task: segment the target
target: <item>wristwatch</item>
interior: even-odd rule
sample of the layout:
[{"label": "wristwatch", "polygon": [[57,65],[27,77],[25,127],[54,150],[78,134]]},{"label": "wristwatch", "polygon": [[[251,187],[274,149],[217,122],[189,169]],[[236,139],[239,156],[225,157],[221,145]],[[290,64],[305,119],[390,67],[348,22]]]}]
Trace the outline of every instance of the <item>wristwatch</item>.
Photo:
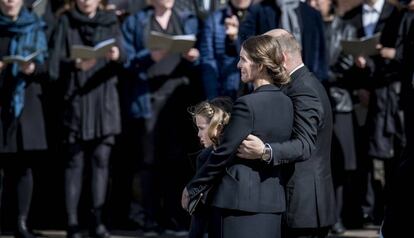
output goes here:
[{"label": "wristwatch", "polygon": [[261,160],[267,163],[269,163],[271,161],[272,157],[272,150],[269,144],[265,144],[261,158]]}]

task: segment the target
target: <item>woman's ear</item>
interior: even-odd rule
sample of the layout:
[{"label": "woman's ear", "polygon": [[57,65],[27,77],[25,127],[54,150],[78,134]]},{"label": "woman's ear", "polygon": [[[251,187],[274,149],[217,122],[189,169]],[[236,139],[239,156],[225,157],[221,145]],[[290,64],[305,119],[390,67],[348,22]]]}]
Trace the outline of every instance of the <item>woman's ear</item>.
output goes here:
[{"label": "woman's ear", "polygon": [[220,122],[217,126],[217,135],[221,135],[223,128],[223,126]]},{"label": "woman's ear", "polygon": [[288,60],[288,54],[287,56],[286,52],[284,52],[282,53],[283,57],[283,64],[282,64],[285,69],[287,69],[287,63],[286,63]]},{"label": "woman's ear", "polygon": [[260,73],[262,73],[264,69],[265,69],[263,64],[257,64],[259,74]]}]

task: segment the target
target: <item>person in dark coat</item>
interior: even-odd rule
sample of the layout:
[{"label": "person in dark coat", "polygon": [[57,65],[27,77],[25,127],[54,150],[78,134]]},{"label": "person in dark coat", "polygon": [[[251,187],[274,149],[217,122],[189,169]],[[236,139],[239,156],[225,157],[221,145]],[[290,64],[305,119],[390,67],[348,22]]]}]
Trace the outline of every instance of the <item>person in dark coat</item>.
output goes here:
[{"label": "person in dark coat", "polygon": [[[335,222],[335,202],[331,171],[330,159],[332,128],[332,115],[330,102],[324,87],[304,65],[300,55],[300,46],[294,36],[282,29],[277,29],[266,33],[276,38],[281,45],[285,55],[285,66],[291,77],[292,82],[282,89],[292,100],[295,111],[294,129],[291,139],[283,142],[275,142],[267,140],[262,140],[251,134],[242,143],[238,150],[238,156],[246,159],[259,160],[266,142],[272,147],[273,155],[270,162],[275,165],[287,164],[283,168],[287,180],[286,185],[286,196],[287,207],[285,223],[287,227],[286,232],[286,237],[326,237],[330,228]],[[314,139],[314,147],[309,154],[302,148],[309,147],[307,138]],[[312,124],[317,124],[317,132],[312,132]],[[315,137],[303,137],[304,132]]]},{"label": "person in dark coat", "polygon": [[[241,79],[244,83],[252,82],[255,89],[253,93],[238,98],[233,107],[229,124],[225,128],[221,142],[211,155],[205,165],[197,172],[184,191],[184,197],[188,196],[190,202],[213,186],[214,192],[208,195],[212,196],[213,216],[210,226],[209,237],[263,237],[281,237],[281,216],[286,208],[283,184],[280,167],[268,163],[272,153],[271,147],[267,144],[261,160],[251,161],[245,160],[236,156],[237,149],[241,142],[250,134],[254,134],[263,140],[281,142],[290,138],[293,121],[293,110],[292,103],[288,97],[282,93],[277,85],[282,85],[289,82],[289,78],[282,64],[283,57],[280,45],[272,37],[264,35],[251,37],[243,43],[238,66],[241,71]],[[184,209],[189,205],[184,204]]]},{"label": "person in dark coat", "polygon": [[399,30],[396,47],[396,59],[401,64],[402,68],[400,77],[402,86],[401,97],[401,106],[404,112],[405,126],[406,146],[402,154],[401,161],[394,172],[390,187],[390,197],[385,207],[385,214],[381,229],[382,238],[401,237],[409,237],[412,231],[412,220],[405,218],[411,216],[414,212],[414,203],[412,202],[414,198],[412,188],[412,181],[414,181],[414,126],[412,122],[414,121],[414,108],[412,105],[414,98],[414,82],[413,75],[414,71],[412,66],[414,62],[414,56],[412,53],[414,49],[414,0],[405,1],[405,6]]},{"label": "person in dark coat", "polygon": [[[220,139],[225,126],[228,124],[232,107],[232,99],[228,97],[217,97],[211,100],[204,101],[191,108],[189,110],[197,127],[198,131],[197,136],[199,137],[200,143],[204,148],[197,154],[199,155],[195,157],[196,161],[192,163],[195,164],[196,171],[200,170],[203,165],[205,164],[213,150],[219,145]],[[208,204],[208,200],[203,200],[203,202],[198,205],[192,213],[191,223],[188,238],[203,238],[208,231],[208,223],[211,216],[210,212],[211,208]],[[183,207],[188,201],[182,200],[184,202]]]},{"label": "person in dark coat", "polygon": [[[364,182],[362,189],[361,213],[362,223],[367,224],[382,221],[382,205],[377,209],[380,199],[380,194],[384,194],[385,198],[390,195],[387,190],[387,183],[391,177],[391,171],[395,168],[396,162],[400,156],[401,150],[404,144],[402,119],[398,104],[400,87],[398,72],[399,65],[393,60],[395,53],[388,55],[387,51],[395,51],[395,47],[400,17],[399,9],[391,2],[384,0],[365,1],[344,15],[345,22],[354,27],[358,38],[371,36],[381,32],[379,55],[355,57],[355,64],[348,73],[350,84],[357,93],[359,102],[367,112],[366,116],[357,131],[356,136],[357,154],[359,158],[359,171]],[[379,184],[380,192],[375,189],[375,183]]]},{"label": "person in dark coat", "polygon": [[[16,237],[30,238],[35,236],[28,229],[26,223],[30,207],[33,189],[32,164],[33,157],[40,155],[35,152],[43,151],[48,148],[46,137],[45,122],[43,113],[42,90],[42,82],[47,81],[46,67],[45,63],[47,58],[47,41],[45,33],[45,23],[23,6],[23,0],[16,1],[0,1],[0,8],[0,54],[0,156],[1,168],[5,168],[5,175],[13,175],[17,193],[17,218]],[[6,56],[24,56],[35,55],[28,62],[20,63],[16,61],[5,61]]]},{"label": "person in dark coat", "polygon": [[[117,73],[122,66],[122,53],[119,46],[122,41],[122,37],[116,15],[112,12],[106,12],[99,7],[100,0],[86,1],[77,0],[70,10],[64,13],[59,19],[58,25],[52,37],[50,73],[52,79],[58,80],[63,90],[62,94],[63,126],[64,130],[63,137],[67,155],[67,162],[65,172],[65,194],[66,210],[68,218],[68,237],[81,237],[80,233],[77,212],[82,185],[83,168],[85,163],[91,163],[92,214],[91,235],[98,237],[108,237],[109,234],[104,225],[102,214],[105,202],[108,178],[108,169],[111,150],[115,142],[115,135],[119,134],[121,130],[120,110],[117,87]],[[71,46],[76,45],[93,46],[107,39],[115,39],[115,44],[106,53],[104,58],[80,59],[71,57]]]},{"label": "person in dark coat", "polygon": [[301,42],[302,50],[302,56],[304,63],[308,66],[310,71],[314,73],[319,80],[323,81],[327,79],[327,70],[328,64],[326,61],[326,48],[324,38],[323,22],[320,13],[311,7],[299,0],[265,0],[251,6],[248,11],[245,21],[240,26],[240,34],[241,41],[252,35],[262,34],[270,30],[277,28],[282,28],[293,33],[298,41]]}]

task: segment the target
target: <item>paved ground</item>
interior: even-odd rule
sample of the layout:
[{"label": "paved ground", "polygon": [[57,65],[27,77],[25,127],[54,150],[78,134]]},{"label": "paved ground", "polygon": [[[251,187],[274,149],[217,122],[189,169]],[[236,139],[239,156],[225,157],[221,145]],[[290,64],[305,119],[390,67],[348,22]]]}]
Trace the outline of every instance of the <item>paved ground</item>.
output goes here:
[{"label": "paved ground", "polygon": [[344,233],[345,234],[337,235],[330,235],[329,238],[378,238],[379,236],[379,228],[377,227],[370,227],[372,228],[365,229],[349,230]]},{"label": "paved ground", "polygon": [[[378,231],[378,227],[370,227],[372,228],[357,230],[349,230],[343,234],[339,235],[330,235],[329,238],[378,238],[379,236]],[[111,231],[112,238],[143,238],[145,237],[136,232],[130,231]],[[45,230],[37,231],[42,235],[39,237],[60,238],[65,238],[66,233],[63,231]],[[151,236],[154,238],[175,238],[178,236],[161,235],[163,236]],[[14,238],[10,235],[2,235],[0,237],[5,238]]]}]

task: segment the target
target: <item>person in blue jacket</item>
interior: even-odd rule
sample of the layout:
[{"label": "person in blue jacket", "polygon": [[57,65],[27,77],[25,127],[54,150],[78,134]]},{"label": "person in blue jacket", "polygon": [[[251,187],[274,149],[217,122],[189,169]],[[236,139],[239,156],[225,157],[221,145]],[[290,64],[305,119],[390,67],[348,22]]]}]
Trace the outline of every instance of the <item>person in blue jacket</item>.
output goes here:
[{"label": "person in blue jacket", "polygon": [[243,21],[248,8],[252,1],[250,0],[230,0],[226,7],[215,11],[207,17],[200,32],[200,48],[201,78],[203,82],[204,89],[207,99],[211,99],[220,96],[229,96],[234,100],[237,96],[239,89],[240,73],[236,66],[239,59],[238,53],[240,49],[238,38],[239,25]]},{"label": "person in blue jacket", "polygon": [[[188,217],[179,206],[181,192],[178,188],[182,187],[188,178],[183,174],[176,176],[173,171],[182,171],[184,166],[188,166],[186,158],[186,142],[190,136],[186,136],[185,131],[190,132],[184,118],[186,114],[186,110],[191,102],[188,95],[194,94],[192,77],[198,63],[199,53],[195,46],[187,51],[183,52],[170,52],[165,49],[150,49],[147,43],[151,31],[172,35],[197,35],[199,19],[193,14],[185,11],[178,11],[174,8],[175,0],[153,0],[150,6],[125,19],[122,30],[125,41],[124,47],[128,56],[125,66],[128,75],[121,93],[124,98],[124,104],[126,115],[126,121],[128,130],[125,135],[127,150],[131,149],[132,158],[137,167],[135,173],[140,178],[141,202],[139,207],[135,201],[131,204],[140,211],[130,211],[130,218],[142,226],[143,230],[149,232],[157,228],[153,220],[163,221],[163,225],[167,230],[175,233],[183,231],[187,227]],[[164,207],[162,215],[155,217],[161,203]],[[156,181],[162,182],[160,186],[154,186]]]}]

